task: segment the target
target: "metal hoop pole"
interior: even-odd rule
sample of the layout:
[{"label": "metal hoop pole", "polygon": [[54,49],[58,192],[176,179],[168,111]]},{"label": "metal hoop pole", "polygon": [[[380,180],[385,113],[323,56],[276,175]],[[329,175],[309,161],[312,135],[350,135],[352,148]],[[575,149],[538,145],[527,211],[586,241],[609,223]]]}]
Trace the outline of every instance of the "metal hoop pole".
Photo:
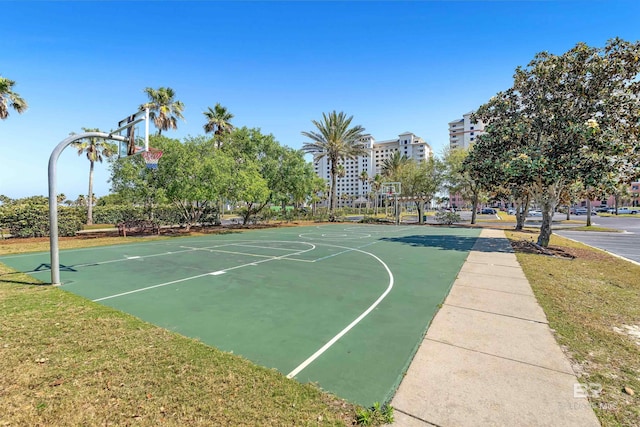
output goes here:
[{"label": "metal hoop pole", "polygon": [[113,135],[101,132],[89,132],[84,134],[73,135],[65,139],[56,146],[49,157],[48,170],[49,202],[50,238],[50,251],[51,285],[58,286],[60,285],[58,233],[58,218],[56,190],[57,165],[57,161],[60,155],[65,148],[72,143],[83,138],[96,137],[126,142],[127,138],[117,135]]}]

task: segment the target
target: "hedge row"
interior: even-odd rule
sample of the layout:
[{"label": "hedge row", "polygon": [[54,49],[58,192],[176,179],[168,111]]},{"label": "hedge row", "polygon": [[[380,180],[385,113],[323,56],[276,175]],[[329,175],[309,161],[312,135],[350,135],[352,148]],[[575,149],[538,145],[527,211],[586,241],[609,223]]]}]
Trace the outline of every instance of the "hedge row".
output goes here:
[{"label": "hedge row", "polygon": [[[28,204],[8,205],[0,206],[0,229],[5,230],[14,237],[44,237],[49,236],[49,210],[47,204]],[[93,210],[93,222],[99,224],[117,224],[125,221],[147,219],[153,219],[162,224],[181,224],[183,220],[178,209],[172,206],[163,206],[155,207],[152,211],[142,207],[121,205],[122,206],[96,206]],[[73,236],[82,229],[87,220],[87,212],[85,207],[76,207],[58,206],[58,227],[60,236]]]},{"label": "hedge row", "polygon": [[[47,205],[25,204],[24,205],[8,206],[4,206],[0,207],[0,228],[8,230],[9,234],[15,237],[42,237],[49,236],[49,211]],[[73,236],[81,229],[87,218],[85,209],[74,207],[60,207],[58,211],[58,227],[60,236]]]}]

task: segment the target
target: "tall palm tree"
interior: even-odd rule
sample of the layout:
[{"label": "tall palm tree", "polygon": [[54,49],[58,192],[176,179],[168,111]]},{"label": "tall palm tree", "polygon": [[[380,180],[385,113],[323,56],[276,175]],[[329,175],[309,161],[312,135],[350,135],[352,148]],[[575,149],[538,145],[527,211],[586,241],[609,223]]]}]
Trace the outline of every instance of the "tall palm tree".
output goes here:
[{"label": "tall palm tree", "polygon": [[158,131],[158,135],[161,135],[162,130],[177,129],[177,123],[178,119],[184,119],[182,112],[184,109],[184,104],[180,101],[175,100],[175,94],[174,90],[168,87],[162,87],[155,89],[148,87],[144,89],[150,101],[141,105],[139,110],[143,110],[149,107],[150,114],[150,118],[154,123]]},{"label": "tall palm tree", "polygon": [[379,192],[381,189],[383,181],[383,177],[379,174],[377,174],[372,178],[370,179],[370,183],[372,190],[373,194],[375,194],[375,215],[377,216],[378,212],[379,198]]},{"label": "tall palm tree", "polygon": [[11,108],[18,113],[23,113],[28,107],[26,101],[20,97],[17,93],[13,92],[13,86],[15,85],[15,81],[0,76],[0,119],[6,119],[9,114],[9,108]]},{"label": "tall palm tree", "polygon": [[216,103],[214,109],[208,106],[208,110],[203,113],[207,119],[207,122],[204,126],[205,133],[209,133],[213,132],[217,148],[220,148],[224,136],[232,131],[234,127],[229,121],[235,116],[229,112],[226,107],[222,106],[220,103]]},{"label": "tall palm tree", "polygon": [[[366,192],[364,190],[364,186],[368,181],[368,173],[366,170],[362,170],[359,176],[360,181],[362,182],[363,190],[363,196],[367,197],[366,196]],[[361,203],[360,201],[359,207],[361,210]]]},{"label": "tall palm tree", "polygon": [[[93,223],[92,213],[93,203],[93,181],[95,161],[102,162],[104,157],[110,157],[117,153],[117,149],[114,145],[102,139],[94,137],[90,137],[71,143],[77,150],[78,155],[86,154],[86,156],[90,163],[88,197],[87,225],[92,225]],[[82,128],[84,132],[100,132],[100,129]]]},{"label": "tall palm tree", "polygon": [[393,179],[398,176],[398,174],[403,166],[409,162],[409,158],[405,155],[401,155],[400,151],[395,151],[392,156],[387,158],[383,161],[382,168],[382,176],[389,179]]},{"label": "tall palm tree", "polygon": [[367,153],[367,149],[360,141],[363,136],[364,128],[358,124],[350,128],[353,116],[347,117],[344,112],[337,113],[335,110],[327,114],[325,112],[321,121],[312,120],[318,131],[302,132],[302,135],[312,140],[303,144],[302,150],[307,153],[313,154],[316,161],[322,158],[326,157],[329,163],[331,184],[330,191],[329,220],[335,220],[336,194],[336,180],[338,165],[341,160],[356,158]]}]

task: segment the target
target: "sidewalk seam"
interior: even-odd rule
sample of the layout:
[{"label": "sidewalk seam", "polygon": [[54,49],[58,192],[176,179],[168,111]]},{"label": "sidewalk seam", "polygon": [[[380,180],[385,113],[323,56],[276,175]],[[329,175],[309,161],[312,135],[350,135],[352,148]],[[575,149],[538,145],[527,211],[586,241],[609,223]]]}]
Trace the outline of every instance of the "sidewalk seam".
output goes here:
[{"label": "sidewalk seam", "polygon": [[512,295],[517,295],[531,297],[535,298],[535,296],[534,295],[516,292],[513,292],[484,287],[478,286],[473,286],[462,284],[457,284],[456,282],[455,286],[468,288],[477,289],[487,290],[491,291],[500,292]]},{"label": "sidewalk seam", "polygon": [[[492,273],[493,274],[485,273],[479,273],[475,272],[463,271],[462,268],[456,277],[456,279],[459,278],[461,273],[464,274],[470,274],[476,276],[496,277],[507,278],[515,280],[524,280],[528,281],[524,275],[524,272],[522,277],[516,277],[508,275],[504,275]],[[521,267],[519,271],[522,271]]]},{"label": "sidewalk seam", "polygon": [[[525,318],[520,317],[506,314],[498,313],[491,311],[482,310],[474,308],[465,307],[447,303],[446,302],[442,305],[473,311],[474,311],[500,316],[512,318],[520,320],[527,321],[544,325],[549,325],[547,321],[542,321]],[[516,294],[519,295],[521,294]],[[525,296],[527,295],[522,295]]]},{"label": "sidewalk seam", "polygon": [[400,409],[394,407],[394,410],[419,421],[435,427],[443,427],[443,426],[438,424],[432,423],[421,418],[417,416]]},{"label": "sidewalk seam", "polygon": [[510,265],[497,263],[490,263],[475,261],[471,261],[467,260],[464,262],[468,264],[485,265],[496,266],[500,267],[517,269],[521,269],[521,267],[519,266]]},{"label": "sidewalk seam", "polygon": [[429,337],[424,338],[430,341],[435,342],[453,347],[468,351],[502,359],[533,367],[543,369],[549,371],[563,374],[568,376],[575,377],[575,373],[570,373],[530,363],[507,357],[501,356],[495,354],[489,353],[482,351],[468,348],[442,341],[434,339]]}]

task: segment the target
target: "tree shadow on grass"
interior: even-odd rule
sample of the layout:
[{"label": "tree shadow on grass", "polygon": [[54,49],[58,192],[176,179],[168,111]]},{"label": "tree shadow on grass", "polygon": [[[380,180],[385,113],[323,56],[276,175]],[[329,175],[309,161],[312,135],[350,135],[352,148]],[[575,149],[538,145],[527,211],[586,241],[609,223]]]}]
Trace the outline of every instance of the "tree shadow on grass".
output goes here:
[{"label": "tree shadow on grass", "polygon": [[398,237],[386,237],[379,240],[394,243],[399,243],[415,247],[428,247],[439,248],[443,250],[452,250],[468,252],[472,250],[475,251],[491,253],[512,253],[514,252],[508,239],[504,238],[471,237],[461,236],[435,236],[413,235]]}]

